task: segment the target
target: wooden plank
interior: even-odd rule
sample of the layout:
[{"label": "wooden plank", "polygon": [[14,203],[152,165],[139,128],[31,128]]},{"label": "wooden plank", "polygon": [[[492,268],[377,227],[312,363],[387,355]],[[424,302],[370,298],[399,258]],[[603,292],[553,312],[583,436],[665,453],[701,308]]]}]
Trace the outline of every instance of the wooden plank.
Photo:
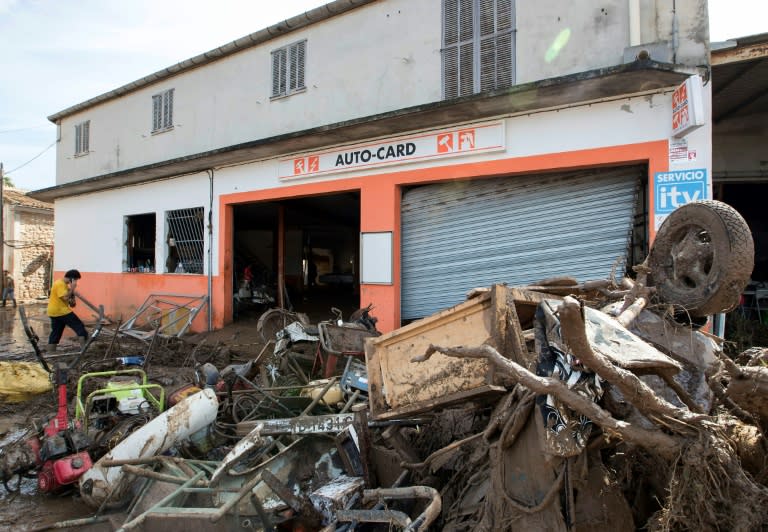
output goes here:
[{"label": "wooden plank", "polygon": [[442,397],[429,400],[395,409],[390,409],[377,412],[371,411],[373,419],[377,421],[381,421],[412,417],[421,413],[434,411],[437,409],[458,404],[465,404],[469,401],[487,401],[494,400],[500,396],[508,392],[507,388],[503,386],[491,385],[483,385],[472,389],[459,392]]},{"label": "wooden plank", "polygon": [[492,301],[489,293],[413,323],[368,342],[367,346],[375,353],[375,363],[381,374],[381,392],[387,405],[393,410],[486,385],[489,366],[485,359],[463,360],[437,354],[424,362],[410,362],[413,357],[424,353],[431,344],[447,346],[466,345],[479,345],[492,341],[494,331]]}]

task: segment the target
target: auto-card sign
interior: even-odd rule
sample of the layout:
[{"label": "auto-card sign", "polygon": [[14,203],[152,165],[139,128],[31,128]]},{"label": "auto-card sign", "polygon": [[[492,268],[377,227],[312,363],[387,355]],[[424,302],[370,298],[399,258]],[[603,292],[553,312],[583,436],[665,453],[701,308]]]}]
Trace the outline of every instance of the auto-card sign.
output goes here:
[{"label": "auto-card sign", "polygon": [[412,162],[456,157],[505,149],[505,133],[503,121],[475,124],[440,131],[399,137],[385,140],[281,159],[278,166],[279,178],[283,180],[297,179],[354,170],[358,170]]},{"label": "auto-card sign", "polygon": [[687,203],[704,199],[708,199],[708,188],[707,169],[703,168],[661,172],[657,172],[654,177],[654,210],[655,228],[658,229],[665,218],[675,209]]}]

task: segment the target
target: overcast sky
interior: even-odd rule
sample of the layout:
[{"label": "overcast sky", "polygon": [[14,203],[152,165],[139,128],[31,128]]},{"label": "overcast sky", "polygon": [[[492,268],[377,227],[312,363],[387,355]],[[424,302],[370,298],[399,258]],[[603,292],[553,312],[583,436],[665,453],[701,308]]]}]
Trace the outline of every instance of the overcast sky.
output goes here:
[{"label": "overcast sky", "polygon": [[[0,0],[0,156],[0,160],[16,186],[30,191],[55,185],[55,127],[47,120],[47,116],[166,67],[323,4],[325,0],[83,0]],[[711,40],[715,41],[768,32],[768,0],[710,0]]]}]

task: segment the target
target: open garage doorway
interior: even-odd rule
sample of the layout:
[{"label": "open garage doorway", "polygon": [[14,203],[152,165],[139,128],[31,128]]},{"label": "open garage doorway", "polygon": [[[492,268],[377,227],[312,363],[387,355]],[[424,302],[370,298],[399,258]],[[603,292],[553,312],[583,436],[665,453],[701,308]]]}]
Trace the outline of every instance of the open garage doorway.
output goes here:
[{"label": "open garage doorway", "polygon": [[234,207],[233,255],[234,320],[251,319],[269,308],[280,306],[307,314],[312,322],[333,318],[331,307],[341,309],[345,317],[359,307],[359,266],[360,198],[358,191],[345,193],[242,204]]}]

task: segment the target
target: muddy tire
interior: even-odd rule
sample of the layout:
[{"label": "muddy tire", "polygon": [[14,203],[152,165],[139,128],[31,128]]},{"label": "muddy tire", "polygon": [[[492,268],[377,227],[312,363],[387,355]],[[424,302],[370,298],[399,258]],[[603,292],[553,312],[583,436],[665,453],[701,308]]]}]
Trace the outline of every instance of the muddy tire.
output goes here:
[{"label": "muddy tire", "polygon": [[749,227],[740,214],[727,204],[716,201],[706,200],[686,204],[672,212],[663,223],[657,234],[647,261],[650,268],[649,284],[656,287],[658,297],[664,303],[674,305],[677,309],[693,317],[701,317],[721,312],[728,312],[738,305],[741,294],[748,282],[754,266],[754,244]]},{"label": "muddy tire", "polygon": [[269,341],[275,341],[277,333],[298,319],[297,313],[279,308],[273,308],[263,313],[257,323],[257,331],[265,343]]}]

